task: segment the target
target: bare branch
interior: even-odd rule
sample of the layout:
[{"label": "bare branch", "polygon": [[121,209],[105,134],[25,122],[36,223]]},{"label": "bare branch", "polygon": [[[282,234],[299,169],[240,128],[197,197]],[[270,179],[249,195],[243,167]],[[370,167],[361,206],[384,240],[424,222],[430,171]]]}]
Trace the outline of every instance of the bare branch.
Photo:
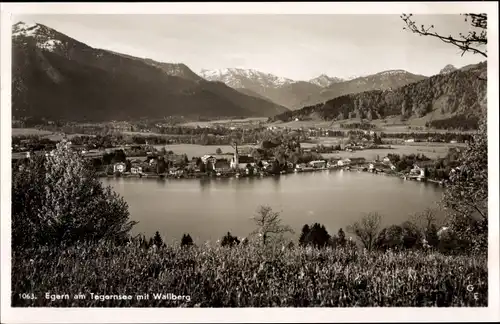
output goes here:
[{"label": "bare branch", "polygon": [[474,54],[480,54],[487,58],[487,49],[482,50],[481,48],[487,45],[487,14],[465,14],[465,21],[470,23],[472,27],[481,29],[483,30],[479,33],[475,31],[469,31],[468,35],[459,34],[459,38],[451,36],[443,36],[434,31],[434,24],[426,28],[423,24],[419,27],[413,19],[412,21],[412,14],[402,14],[401,18],[407,25],[402,29],[408,30],[421,36],[430,36],[439,39],[444,42],[455,46],[462,50],[462,56],[467,52],[471,52]]}]

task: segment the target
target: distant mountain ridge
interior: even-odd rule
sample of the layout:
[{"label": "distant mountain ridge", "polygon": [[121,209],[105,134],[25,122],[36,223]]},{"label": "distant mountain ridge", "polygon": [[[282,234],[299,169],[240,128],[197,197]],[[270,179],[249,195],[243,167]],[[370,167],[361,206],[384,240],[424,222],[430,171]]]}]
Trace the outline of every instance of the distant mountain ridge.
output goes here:
[{"label": "distant mountain ridge", "polygon": [[163,63],[91,47],[42,24],[29,25],[21,22],[13,25],[12,42],[12,112],[14,118],[47,118],[61,120],[81,121],[126,120],[140,118],[161,118],[174,115],[185,116],[232,116],[265,117],[289,110],[267,100],[244,94],[221,83],[207,81],[197,75],[184,64]]},{"label": "distant mountain ridge", "polygon": [[[487,97],[487,84],[486,80],[487,62],[476,64],[448,73],[440,74],[390,90],[374,90],[343,95],[322,103],[305,107],[299,110],[291,111],[272,117],[269,121],[291,121],[296,119],[305,120],[311,119],[315,120],[341,120],[355,118],[360,118],[369,120],[382,119],[391,116],[400,116],[403,120],[413,118],[419,118],[430,114],[440,116],[444,119],[454,116],[467,117],[478,116],[483,113],[481,107],[483,107]],[[381,75],[397,75],[405,72],[382,72]]]},{"label": "distant mountain ridge", "polygon": [[394,70],[381,72],[373,75],[344,79],[323,74],[308,81],[298,81],[280,77],[272,74],[250,69],[240,69],[227,68],[216,70],[201,70],[200,75],[207,80],[223,82],[229,86],[239,89],[247,89],[250,93],[255,93],[276,103],[292,110],[299,109],[305,106],[327,101],[335,97],[351,93],[357,93],[372,90],[383,90],[397,88],[426,78],[425,76],[417,75],[401,70]]}]

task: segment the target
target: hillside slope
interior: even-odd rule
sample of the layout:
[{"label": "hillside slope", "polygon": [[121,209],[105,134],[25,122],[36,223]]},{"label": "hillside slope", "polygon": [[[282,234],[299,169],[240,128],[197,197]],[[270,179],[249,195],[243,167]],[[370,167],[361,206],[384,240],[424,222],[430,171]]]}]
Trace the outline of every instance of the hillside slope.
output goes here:
[{"label": "hillside slope", "polygon": [[223,84],[207,82],[183,65],[156,62],[93,48],[41,24],[29,25],[19,23],[13,26],[12,69],[12,110],[14,118],[42,118],[62,120],[83,121],[126,120],[140,118],[160,118],[173,115],[190,116],[271,116],[288,110],[271,102],[243,94]]},{"label": "hillside slope", "polygon": [[381,119],[390,116],[399,116],[403,119],[418,118],[437,111],[442,115],[451,116],[478,116],[481,112],[480,103],[486,99],[487,82],[485,81],[487,68],[486,62],[485,62],[449,73],[436,75],[418,82],[414,83],[392,90],[377,90],[345,95],[335,98],[324,103],[306,107],[300,110],[292,111],[272,117],[269,121],[290,121],[296,119],[341,120],[351,118]]}]

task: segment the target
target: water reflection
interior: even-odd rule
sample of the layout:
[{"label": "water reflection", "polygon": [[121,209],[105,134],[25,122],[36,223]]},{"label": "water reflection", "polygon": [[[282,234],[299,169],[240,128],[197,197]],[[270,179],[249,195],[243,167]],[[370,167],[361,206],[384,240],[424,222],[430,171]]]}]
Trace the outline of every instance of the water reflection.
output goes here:
[{"label": "water reflection", "polygon": [[199,180],[200,187],[202,191],[205,191],[210,189],[211,183],[211,179],[207,178],[203,178]]}]

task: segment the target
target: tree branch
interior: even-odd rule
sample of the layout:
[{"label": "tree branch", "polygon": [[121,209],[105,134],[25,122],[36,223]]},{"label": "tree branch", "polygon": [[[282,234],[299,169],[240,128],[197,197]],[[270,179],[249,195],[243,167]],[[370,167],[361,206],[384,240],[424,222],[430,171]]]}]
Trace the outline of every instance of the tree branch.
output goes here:
[{"label": "tree branch", "polygon": [[462,50],[462,56],[467,52],[471,52],[474,54],[479,54],[485,57],[487,57],[486,49],[481,51],[478,47],[487,45],[487,35],[486,31],[487,27],[487,18],[486,14],[465,14],[465,22],[470,17],[472,21],[470,22],[473,27],[483,29],[479,34],[475,31],[471,31],[467,36],[460,34],[461,40],[455,37],[439,35],[437,32],[432,31],[434,24],[426,28],[423,24],[419,28],[416,24],[416,22],[411,19],[412,14],[402,14],[401,17],[407,26],[402,29],[408,30],[421,36],[430,36],[439,39],[444,42],[456,46]]}]

